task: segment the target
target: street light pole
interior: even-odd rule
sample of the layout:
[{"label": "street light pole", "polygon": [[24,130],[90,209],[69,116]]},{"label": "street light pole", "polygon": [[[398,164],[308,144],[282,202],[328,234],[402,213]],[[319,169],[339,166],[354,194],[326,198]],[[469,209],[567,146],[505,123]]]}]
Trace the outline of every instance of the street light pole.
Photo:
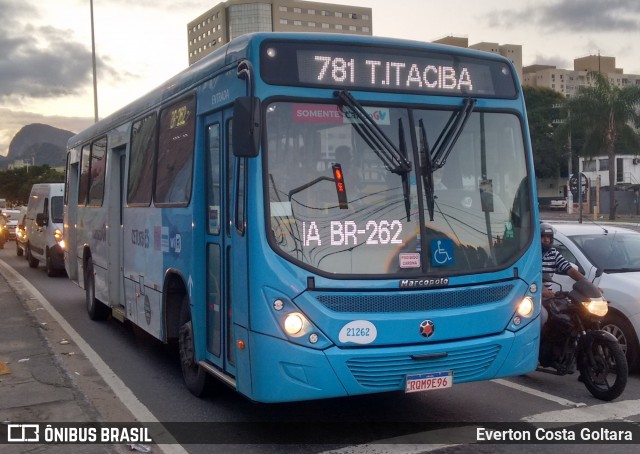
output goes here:
[{"label": "street light pole", "polygon": [[94,23],[93,4],[93,0],[90,0],[91,27],[92,54],[93,83],[94,95],[94,121],[97,122],[98,120],[98,107],[97,84],[96,57],[95,48]]},{"label": "street light pole", "polygon": [[[553,120],[553,123],[562,124],[566,124],[568,128],[568,180],[571,179],[573,173],[572,168],[572,147],[571,136],[570,115],[570,111],[571,110],[567,109],[567,119],[557,119]],[[573,199],[571,191],[567,190],[567,211],[570,215],[573,211]],[[553,104],[551,107],[554,109],[559,109],[564,106],[561,104]]]},{"label": "street light pole", "polygon": [[572,171],[572,149],[571,132],[570,111],[571,110],[567,110],[567,114],[568,136],[568,152],[569,156],[568,161],[568,172],[569,176],[571,176],[573,172]]}]

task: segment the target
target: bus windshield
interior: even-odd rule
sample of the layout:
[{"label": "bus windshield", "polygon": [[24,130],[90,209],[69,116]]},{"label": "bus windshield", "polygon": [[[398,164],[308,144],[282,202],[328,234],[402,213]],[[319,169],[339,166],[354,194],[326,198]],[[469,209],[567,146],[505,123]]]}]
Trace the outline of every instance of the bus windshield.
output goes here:
[{"label": "bus windshield", "polygon": [[[529,244],[532,230],[531,195],[526,181],[527,169],[521,122],[517,115],[468,109],[454,134],[447,134],[456,111],[451,109],[413,109],[398,107],[365,105],[361,108],[378,127],[367,129],[361,116],[350,107],[334,104],[314,104],[290,102],[272,102],[266,109],[268,212],[272,246],[282,255],[316,272],[334,275],[379,275],[403,277],[418,276],[427,272],[449,275],[479,273],[506,267],[514,262]],[[392,144],[384,152],[374,136],[379,130]],[[385,157],[389,153],[403,166],[391,165]],[[449,146],[438,146],[444,141]]]}]

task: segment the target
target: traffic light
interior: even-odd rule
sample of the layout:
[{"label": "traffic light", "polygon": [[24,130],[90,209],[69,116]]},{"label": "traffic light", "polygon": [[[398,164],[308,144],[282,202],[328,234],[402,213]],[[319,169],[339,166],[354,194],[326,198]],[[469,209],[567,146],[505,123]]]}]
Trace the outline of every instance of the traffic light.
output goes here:
[{"label": "traffic light", "polygon": [[332,164],[332,169],[338,197],[339,209],[348,209],[348,204],[347,200],[346,187],[344,181],[344,177],[343,172],[339,163]]}]

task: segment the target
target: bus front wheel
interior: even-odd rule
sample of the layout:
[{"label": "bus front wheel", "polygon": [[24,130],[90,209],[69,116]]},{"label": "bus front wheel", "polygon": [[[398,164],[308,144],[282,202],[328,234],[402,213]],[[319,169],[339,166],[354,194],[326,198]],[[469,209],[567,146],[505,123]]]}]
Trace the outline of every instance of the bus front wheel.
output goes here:
[{"label": "bus front wheel", "polygon": [[178,342],[179,356],[183,377],[187,388],[192,394],[198,397],[204,396],[206,392],[208,380],[208,373],[198,365],[195,359],[195,350],[191,317],[190,304],[187,296],[185,296],[181,305],[179,331]]}]

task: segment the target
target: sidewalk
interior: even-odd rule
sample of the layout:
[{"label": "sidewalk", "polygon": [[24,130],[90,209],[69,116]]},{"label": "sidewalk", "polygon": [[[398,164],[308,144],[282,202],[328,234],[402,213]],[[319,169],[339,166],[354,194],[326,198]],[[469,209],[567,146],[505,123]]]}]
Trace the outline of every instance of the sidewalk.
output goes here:
[{"label": "sidewalk", "polygon": [[[111,410],[104,410],[110,406],[99,409],[95,406],[95,396],[88,399],[82,389],[82,382],[91,381],[95,384],[100,381],[99,375],[88,368],[89,362],[72,343],[61,328],[40,305],[37,300],[0,266],[0,382],[0,424],[36,422],[40,423],[57,422],[81,423],[86,422],[113,421],[125,422],[134,420],[122,410],[117,398],[104,383],[98,394],[98,399],[111,399]],[[0,446],[2,453],[43,452],[55,454],[72,453],[123,453],[128,451],[127,445],[79,444],[9,444]],[[6,433],[7,427],[0,427],[1,433]]]}]

